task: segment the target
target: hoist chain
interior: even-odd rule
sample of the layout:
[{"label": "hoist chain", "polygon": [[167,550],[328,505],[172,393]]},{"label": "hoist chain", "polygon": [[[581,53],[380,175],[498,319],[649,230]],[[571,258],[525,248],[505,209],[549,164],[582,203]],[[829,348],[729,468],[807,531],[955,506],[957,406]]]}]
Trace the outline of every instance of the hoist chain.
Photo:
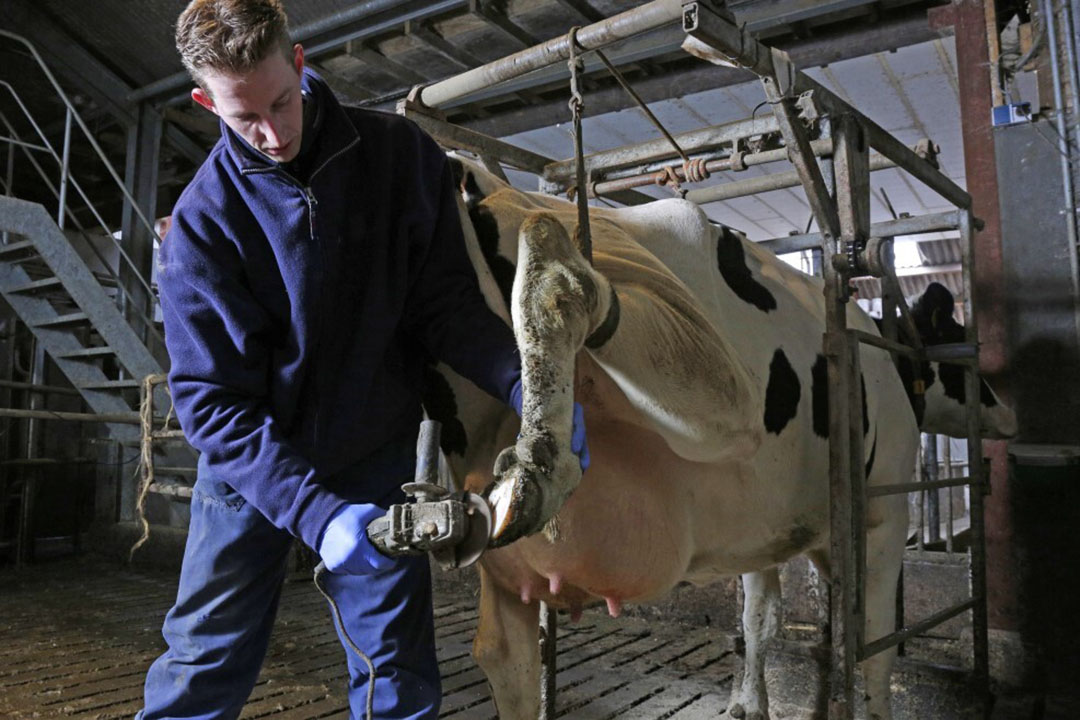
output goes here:
[{"label": "hoist chain", "polygon": [[579,27],[575,26],[568,32],[570,84],[571,97],[569,104],[573,121],[574,151],[576,167],[576,179],[575,190],[578,213],[578,225],[575,235],[576,244],[588,262],[592,265],[592,247],[588,211],[588,188],[583,155],[582,128],[582,117],[584,109],[584,99],[580,89],[580,76],[584,70],[584,65],[578,52],[579,48],[576,36]]}]

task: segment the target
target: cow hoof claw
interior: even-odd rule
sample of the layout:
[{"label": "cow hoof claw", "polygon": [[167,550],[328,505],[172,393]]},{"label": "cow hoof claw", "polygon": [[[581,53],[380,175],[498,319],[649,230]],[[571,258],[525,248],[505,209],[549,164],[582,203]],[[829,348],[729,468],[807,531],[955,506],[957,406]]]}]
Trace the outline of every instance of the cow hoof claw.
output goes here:
[{"label": "cow hoof claw", "polygon": [[[495,547],[504,546],[539,529],[542,523],[538,522],[543,500],[540,486],[530,470],[521,464],[510,463],[503,466],[504,471],[487,498],[493,512],[493,532],[490,546]],[[500,464],[505,463],[500,455]]]}]

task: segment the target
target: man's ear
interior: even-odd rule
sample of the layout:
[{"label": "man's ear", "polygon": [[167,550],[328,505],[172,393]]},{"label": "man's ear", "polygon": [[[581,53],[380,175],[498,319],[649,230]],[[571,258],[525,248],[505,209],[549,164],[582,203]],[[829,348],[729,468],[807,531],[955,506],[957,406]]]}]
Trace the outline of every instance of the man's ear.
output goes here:
[{"label": "man's ear", "polygon": [[191,96],[194,101],[206,109],[215,114],[218,114],[212,98],[209,93],[199,86],[197,86],[191,90]]},{"label": "man's ear", "polygon": [[293,46],[293,64],[298,75],[302,75],[304,64],[304,52],[302,46],[298,43]]}]

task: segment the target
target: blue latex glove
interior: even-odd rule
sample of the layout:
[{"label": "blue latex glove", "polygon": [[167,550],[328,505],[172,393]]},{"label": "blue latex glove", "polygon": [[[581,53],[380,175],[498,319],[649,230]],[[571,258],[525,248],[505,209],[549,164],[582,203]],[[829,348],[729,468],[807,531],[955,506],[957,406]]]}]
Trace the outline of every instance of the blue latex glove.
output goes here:
[{"label": "blue latex glove", "polygon": [[330,518],[319,541],[317,551],[330,572],[338,574],[365,575],[392,568],[396,561],[379,552],[368,539],[366,529],[369,523],[384,515],[386,511],[376,505],[360,503],[345,505]]},{"label": "blue latex glove", "polygon": [[[571,449],[578,457],[582,473],[590,466],[590,456],[586,440],[586,435],[583,411],[583,407],[578,402],[574,402],[573,411],[571,441]],[[519,417],[522,415],[522,383],[519,378],[512,387],[510,393],[510,406],[515,410]]]}]

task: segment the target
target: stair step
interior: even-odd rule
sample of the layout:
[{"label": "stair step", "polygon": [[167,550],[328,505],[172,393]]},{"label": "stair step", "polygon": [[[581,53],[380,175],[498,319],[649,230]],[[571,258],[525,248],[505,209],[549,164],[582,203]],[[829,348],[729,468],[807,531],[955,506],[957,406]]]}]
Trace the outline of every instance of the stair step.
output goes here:
[{"label": "stair step", "polygon": [[116,354],[110,346],[101,346],[60,353],[56,355],[57,358],[68,359],[92,359],[105,356],[112,356]]},{"label": "stair step", "polygon": [[82,390],[112,390],[134,388],[140,388],[140,381],[133,379],[128,379],[124,380],[113,380],[78,384],[76,387]]},{"label": "stair step", "polygon": [[34,328],[53,328],[81,324],[89,322],[88,316],[84,313],[80,312],[76,312],[57,316],[52,318],[31,323]]},{"label": "stair step", "polygon": [[33,242],[29,240],[19,241],[0,246],[0,257],[16,253],[27,250],[35,250],[35,246]]},{"label": "stair step", "polygon": [[62,281],[58,278],[54,277],[44,279],[13,287],[6,290],[9,293],[34,293],[59,287],[62,287]]}]

